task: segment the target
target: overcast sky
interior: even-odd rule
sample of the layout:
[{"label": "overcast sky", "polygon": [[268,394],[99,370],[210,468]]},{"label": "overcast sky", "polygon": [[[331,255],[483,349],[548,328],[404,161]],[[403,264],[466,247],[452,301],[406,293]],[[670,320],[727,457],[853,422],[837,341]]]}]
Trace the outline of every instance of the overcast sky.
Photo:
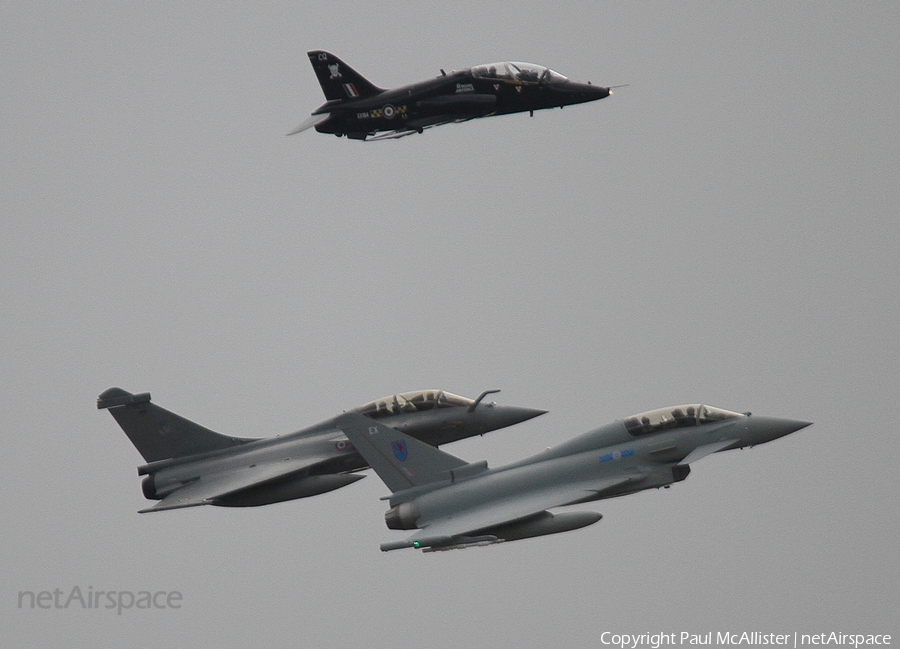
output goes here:
[{"label": "overcast sky", "polygon": [[[601,633],[734,631],[891,633],[900,636],[896,595],[900,569],[897,481],[898,305],[900,301],[900,9],[896,3],[385,3],[0,3],[0,368],[0,626],[7,646],[597,647]],[[374,476],[327,495],[254,509],[199,508],[147,515],[135,468],[143,460],[95,397],[110,386],[152,393],[154,402],[222,433],[251,437],[287,433],[393,392],[435,387],[472,397],[497,387],[497,402],[551,411],[525,424],[446,447],[454,455],[499,466],[636,411],[689,402],[816,422],[814,426],[766,446],[707,457],[675,487],[592,504],[604,521],[577,532],[465,551],[380,553],[378,544],[403,537],[383,524],[385,486]],[[630,85],[597,103],[441,127],[397,141],[362,143],[315,133],[284,136],[325,100],[304,52],[329,49],[379,86],[388,87],[506,58],[541,63],[577,81]],[[181,608],[161,610],[19,609],[19,592],[95,590],[180,592]]]}]

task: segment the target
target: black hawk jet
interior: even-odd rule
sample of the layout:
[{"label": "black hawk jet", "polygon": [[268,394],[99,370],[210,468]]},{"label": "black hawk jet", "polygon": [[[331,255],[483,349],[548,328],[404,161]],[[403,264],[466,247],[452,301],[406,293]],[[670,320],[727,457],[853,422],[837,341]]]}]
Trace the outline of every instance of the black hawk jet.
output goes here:
[{"label": "black hawk jet", "polygon": [[417,133],[433,126],[484,117],[559,107],[602,99],[612,94],[610,88],[575,82],[546,67],[523,62],[504,62],[481,65],[447,74],[441,69],[441,75],[431,79],[387,90],[376,86],[331,53],[315,49],[307,53],[327,100],[289,135],[295,134],[313,127],[319,132],[361,140],[395,138]]}]

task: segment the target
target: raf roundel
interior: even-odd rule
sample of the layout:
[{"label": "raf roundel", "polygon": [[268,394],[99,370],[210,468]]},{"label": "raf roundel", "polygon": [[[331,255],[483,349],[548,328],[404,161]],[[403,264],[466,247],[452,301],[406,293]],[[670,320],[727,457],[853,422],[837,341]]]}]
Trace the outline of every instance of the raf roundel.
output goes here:
[{"label": "raf roundel", "polygon": [[402,462],[406,460],[408,456],[408,449],[405,441],[401,440],[397,440],[390,443],[395,456],[398,460]]}]

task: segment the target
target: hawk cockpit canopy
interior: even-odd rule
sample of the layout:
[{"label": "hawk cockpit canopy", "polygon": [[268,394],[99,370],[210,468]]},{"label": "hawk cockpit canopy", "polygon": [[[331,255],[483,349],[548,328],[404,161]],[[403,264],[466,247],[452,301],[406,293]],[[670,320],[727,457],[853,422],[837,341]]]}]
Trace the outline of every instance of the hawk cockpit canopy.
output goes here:
[{"label": "hawk cockpit canopy", "polygon": [[360,413],[374,419],[400,414],[429,410],[437,408],[458,407],[471,407],[476,401],[440,390],[422,390],[397,394],[370,402],[357,408]]},{"label": "hawk cockpit canopy", "polygon": [[679,427],[695,426],[745,416],[739,413],[700,404],[691,404],[658,409],[642,413],[627,418],[623,421],[627,431],[633,435],[642,435]]},{"label": "hawk cockpit canopy", "polygon": [[509,82],[522,83],[558,83],[568,81],[566,77],[544,66],[529,63],[517,62],[501,62],[476,66],[471,69],[473,77],[483,79],[495,79]]}]

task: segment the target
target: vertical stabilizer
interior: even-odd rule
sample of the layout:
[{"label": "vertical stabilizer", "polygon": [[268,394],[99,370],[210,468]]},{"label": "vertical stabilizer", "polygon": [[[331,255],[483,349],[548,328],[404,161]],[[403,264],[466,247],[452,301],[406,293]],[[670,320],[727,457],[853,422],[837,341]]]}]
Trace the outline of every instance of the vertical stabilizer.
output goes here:
[{"label": "vertical stabilizer", "polygon": [[255,440],[251,438],[231,437],[214,432],[151,403],[149,393],[133,394],[116,387],[104,391],[97,399],[97,409],[108,409],[145,460],[149,462],[171,458],[175,458],[234,447]]},{"label": "vertical stabilizer", "polygon": [[398,491],[448,478],[450,471],[468,465],[465,461],[367,417],[355,412],[348,412],[337,418],[336,423],[343,431],[354,446],[392,492]]},{"label": "vertical stabilizer", "polygon": [[327,52],[319,50],[314,50],[307,53],[326,98],[328,101],[341,100],[350,100],[374,96],[384,92],[384,89],[377,87],[337,57]]}]

